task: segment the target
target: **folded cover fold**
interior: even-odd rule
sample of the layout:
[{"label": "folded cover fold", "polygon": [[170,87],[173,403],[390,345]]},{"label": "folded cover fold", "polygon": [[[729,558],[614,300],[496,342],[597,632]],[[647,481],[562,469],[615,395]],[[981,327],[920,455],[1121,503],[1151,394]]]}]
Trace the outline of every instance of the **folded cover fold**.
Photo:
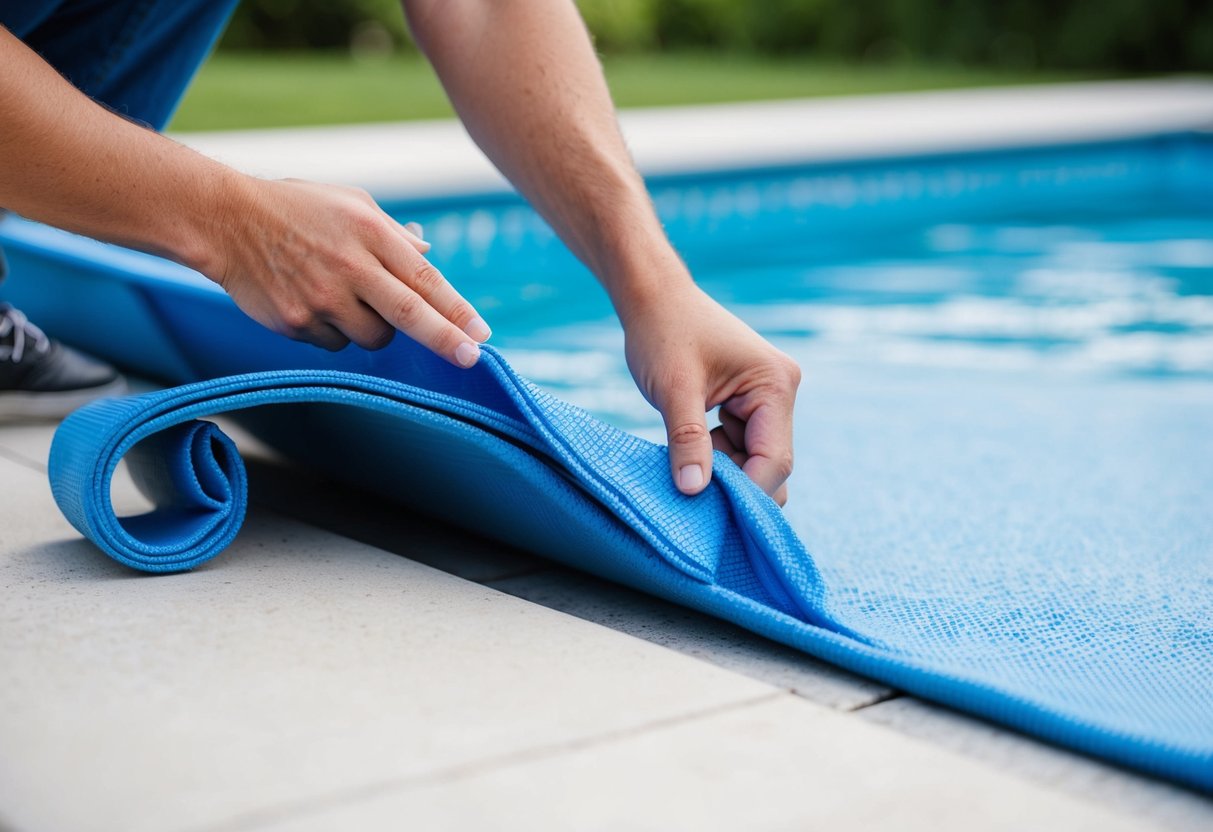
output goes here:
[{"label": "folded cover fold", "polygon": [[[522,380],[494,350],[486,347],[480,367],[481,384],[469,388],[479,401],[372,376],[325,370],[272,371],[220,378],[136,396],[99,401],[74,413],[57,431],[51,452],[50,473],[55,500],[71,523],[116,560],[143,571],[166,572],[190,569],[216,556],[230,542],[243,517],[247,499],[244,469],[234,445],[217,427],[196,417],[269,405],[332,404],[383,412],[404,420],[445,418],[470,428],[471,441],[520,447],[581,491],[583,500],[612,515],[622,528],[637,534],[668,564],[700,582],[711,582],[723,558],[733,561],[743,554],[770,576],[775,574],[766,562],[781,562],[780,606],[798,610],[808,621],[820,618],[820,611],[803,601],[820,591],[820,581],[804,548],[776,506],[722,454],[717,454],[714,478],[705,494],[690,499],[676,490],[668,476],[664,448],[608,426],[579,409],[555,399]],[[125,459],[139,490],[157,507],[146,516],[118,519],[110,508],[109,484],[120,460]],[[799,594],[793,597],[784,585],[790,581]],[[352,458],[347,464],[357,470],[361,461]],[[793,574],[787,574],[788,563],[797,564]]]}]

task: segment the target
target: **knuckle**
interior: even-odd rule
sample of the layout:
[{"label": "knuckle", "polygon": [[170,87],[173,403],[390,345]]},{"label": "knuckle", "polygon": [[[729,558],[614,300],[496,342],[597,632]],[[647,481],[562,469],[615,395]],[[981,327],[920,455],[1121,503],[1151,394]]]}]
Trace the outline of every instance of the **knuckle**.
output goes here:
[{"label": "knuckle", "polygon": [[334,184],[324,186],[332,193],[343,196],[352,203],[357,203],[361,205],[375,205],[374,199],[364,188],[352,185]]},{"label": "knuckle", "polygon": [[370,351],[374,351],[382,349],[392,342],[395,334],[395,330],[389,326],[381,326],[374,330],[369,332],[363,333],[355,340],[358,345]]},{"label": "knuckle", "polygon": [[786,355],[782,357],[782,366],[784,374],[788,382],[792,389],[798,388],[802,380],[802,370],[798,363]]},{"label": "knuckle", "polygon": [[307,301],[307,307],[310,311],[310,315],[312,319],[322,318],[337,311],[339,307],[338,294],[331,286],[321,285],[313,290]]},{"label": "knuckle", "polygon": [[692,422],[674,426],[669,432],[669,440],[671,445],[682,447],[692,446],[710,440],[706,425]]},{"label": "knuckle", "polygon": [[365,263],[357,257],[347,252],[343,252],[333,255],[331,262],[331,267],[334,273],[346,276],[360,276],[367,271]]},{"label": "knuckle", "polygon": [[420,321],[423,313],[424,301],[417,295],[410,292],[406,292],[399,295],[393,302],[391,307],[392,321],[398,329],[407,330],[413,329]]},{"label": "knuckle", "polygon": [[280,312],[279,317],[287,335],[297,339],[310,328],[314,320],[314,316],[311,310],[305,306],[298,305],[285,308]]},{"label": "knuckle", "polygon": [[775,473],[782,480],[786,480],[792,472],[793,468],[793,455],[790,449],[776,455],[773,460]]},{"label": "knuckle", "polygon": [[370,238],[376,236],[381,232],[383,220],[372,210],[365,206],[359,206],[351,213],[350,221],[357,233],[364,238]]},{"label": "knuckle", "polygon": [[433,293],[446,283],[445,279],[439,271],[431,263],[424,262],[415,269],[409,281],[414,290],[423,296],[427,296]]},{"label": "knuckle", "polygon": [[796,390],[800,383],[802,374],[799,364],[789,356],[781,352],[776,352],[768,366],[770,383],[777,389],[792,391]]},{"label": "knuckle", "polygon": [[452,311],[450,316],[450,320],[460,327],[464,326],[476,316],[476,312],[470,304],[466,302],[458,302]]},{"label": "knuckle", "polygon": [[453,326],[448,326],[442,328],[438,334],[434,337],[431,347],[435,352],[449,355],[454,353],[459,344],[463,342],[466,338],[464,334]]}]

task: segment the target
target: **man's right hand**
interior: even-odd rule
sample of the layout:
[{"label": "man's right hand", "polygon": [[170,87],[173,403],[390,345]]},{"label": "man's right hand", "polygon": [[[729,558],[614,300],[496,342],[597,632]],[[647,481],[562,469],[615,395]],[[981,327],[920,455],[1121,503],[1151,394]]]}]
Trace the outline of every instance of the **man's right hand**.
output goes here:
[{"label": "man's right hand", "polygon": [[490,336],[488,326],[423,255],[429,246],[387,215],[361,190],[295,181],[269,181],[249,177],[125,119],[89,100],[25,45],[0,26],[0,161],[0,206],[63,229],[166,256],[193,267],[223,286],[247,314],[277,332],[336,350],[351,341],[371,349],[385,346],[399,329],[457,366],[472,366],[480,355],[477,344]]},{"label": "man's right hand", "polygon": [[474,309],[424,256],[430,245],[383,211],[364,190],[293,180],[268,181],[237,175],[208,235],[214,241],[196,267],[223,287],[249,316],[276,332],[332,350],[340,349],[351,341],[367,349],[383,348],[399,330],[457,366],[470,367],[479,357],[478,343],[488,339],[491,330]]}]

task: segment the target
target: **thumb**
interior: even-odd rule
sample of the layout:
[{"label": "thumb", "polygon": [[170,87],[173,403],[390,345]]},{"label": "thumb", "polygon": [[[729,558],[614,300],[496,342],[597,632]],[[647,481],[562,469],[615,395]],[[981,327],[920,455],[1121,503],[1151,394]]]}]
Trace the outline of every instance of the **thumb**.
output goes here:
[{"label": "thumb", "polygon": [[696,391],[684,389],[673,393],[662,408],[662,414],[667,431],[671,472],[676,487],[685,494],[692,495],[702,491],[710,479],[713,447],[706,424],[704,396]]}]

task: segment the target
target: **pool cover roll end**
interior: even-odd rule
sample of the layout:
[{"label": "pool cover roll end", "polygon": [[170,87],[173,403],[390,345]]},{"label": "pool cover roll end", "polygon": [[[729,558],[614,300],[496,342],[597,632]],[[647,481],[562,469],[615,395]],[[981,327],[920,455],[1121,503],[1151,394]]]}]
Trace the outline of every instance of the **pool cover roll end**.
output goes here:
[{"label": "pool cover roll end", "polygon": [[[247,480],[244,465],[234,442],[213,423],[194,419],[145,432],[107,431],[112,425],[137,425],[143,403],[140,398],[101,401],[75,412],[57,431],[51,450],[49,470],[55,501],[71,524],[118,562],[145,572],[173,572],[189,570],[215,557],[231,543],[241,527],[247,507]],[[114,512],[109,487],[118,464],[123,458],[139,491],[153,504],[152,511],[120,519]]]}]

